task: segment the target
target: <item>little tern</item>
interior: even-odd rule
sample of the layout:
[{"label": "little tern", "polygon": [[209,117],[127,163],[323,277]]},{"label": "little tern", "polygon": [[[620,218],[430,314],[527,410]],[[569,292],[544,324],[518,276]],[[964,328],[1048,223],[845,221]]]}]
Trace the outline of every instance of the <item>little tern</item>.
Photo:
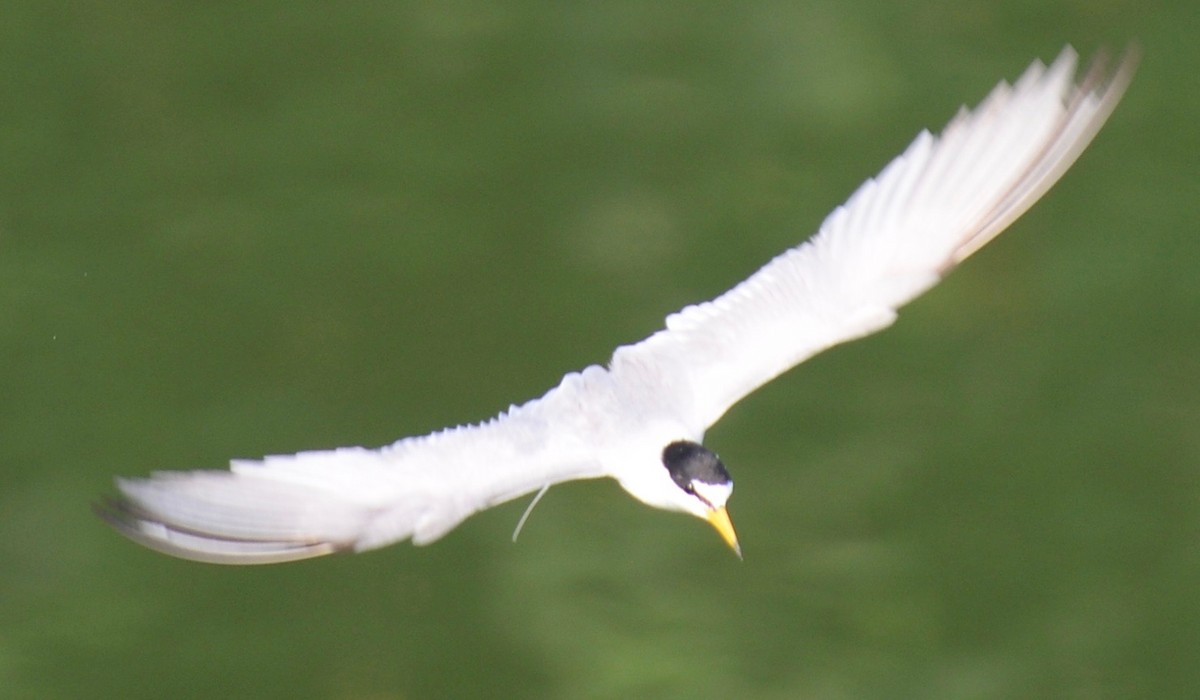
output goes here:
[{"label": "little tern", "polygon": [[927,290],[1031,207],[1069,168],[1108,118],[1132,77],[1136,60],[1132,51],[1110,72],[1102,58],[1076,83],[1077,54],[1068,46],[1049,67],[1035,61],[1014,84],[1000,83],[973,112],[962,108],[937,137],[923,130],[909,147],[826,218],[814,237],[781,254],[725,294],[667,316],[664,329],[635,344],[617,347],[606,367],[594,366],[566,375],[557,387],[484,423],[450,428],[376,449],[353,447],[232,461],[229,471],[165,471],[143,478],[116,480],[120,495],[97,508],[99,513],[126,536],[154,550],[189,559],[224,564],[254,564],[290,561],[342,551],[364,551],[407,539],[420,546],[437,540],[475,512],[568,480],[611,477],[641,503],[706,519],[740,557],[740,547],[726,508],[734,483],[722,460],[701,444],[705,431],[742,397],[819,351],[881,330],[895,321],[897,309]]}]

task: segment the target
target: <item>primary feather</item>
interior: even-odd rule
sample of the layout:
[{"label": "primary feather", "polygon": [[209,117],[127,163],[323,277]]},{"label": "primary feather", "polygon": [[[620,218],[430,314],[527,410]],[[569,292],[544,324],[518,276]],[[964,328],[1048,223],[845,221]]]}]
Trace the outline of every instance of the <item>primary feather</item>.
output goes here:
[{"label": "primary feather", "polygon": [[736,402],[776,376],[828,347],[878,331],[894,322],[897,309],[935,284],[943,275],[1024,213],[1072,164],[1113,110],[1131,77],[1135,60],[1129,56],[1108,79],[1099,60],[1078,87],[1072,81],[1077,55],[1067,47],[1050,68],[1035,62],[1012,87],[1001,82],[974,112],[962,110],[938,138],[923,130],[908,148],[828,216],[813,239],[778,256],[753,275],[715,300],[688,307],[666,318],[666,328],[639,344],[618,349],[614,357],[614,371],[626,360],[679,366],[688,376],[692,394],[682,398],[676,408],[700,429],[714,423]]},{"label": "primary feather", "polygon": [[230,471],[159,472],[146,479],[118,479],[121,497],[100,508],[101,515],[129,537],[149,547],[181,557],[220,563],[263,563],[294,560],[342,550],[365,550],[408,538],[418,545],[436,540],[476,511],[565,480],[612,476],[645,502],[670,508],[632,485],[643,477],[632,470],[642,452],[659,450],[673,439],[696,440],[736,402],[777,375],[827,347],[880,330],[893,322],[898,308],[935,284],[949,269],[992,239],[1040,198],[1080,154],[1114,108],[1131,77],[1135,60],[1128,56],[1110,76],[1099,60],[1078,86],[1073,80],[1077,55],[1068,47],[1049,68],[1037,61],[1011,86],[1001,82],[975,111],[962,110],[937,137],[923,131],[905,151],[829,215],[813,238],[777,257],[745,281],[714,300],[688,307],[666,319],[666,328],[637,344],[617,348],[608,369],[594,366],[566,376],[557,388],[484,424],[405,439],[381,449],[347,448],[233,462]]}]

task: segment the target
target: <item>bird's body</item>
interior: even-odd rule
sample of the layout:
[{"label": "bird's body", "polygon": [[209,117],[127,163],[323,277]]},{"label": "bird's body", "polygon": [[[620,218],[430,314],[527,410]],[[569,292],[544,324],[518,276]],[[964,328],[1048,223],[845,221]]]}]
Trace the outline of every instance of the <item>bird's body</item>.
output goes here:
[{"label": "bird's body", "polygon": [[155,549],[185,558],[222,563],[264,563],[304,558],[342,550],[366,550],[408,538],[418,545],[433,542],[474,512],[566,480],[611,477],[647,505],[707,518],[736,550],[737,542],[724,507],[733,483],[720,460],[701,445],[705,430],[739,400],[784,371],[825,348],[881,330],[895,319],[897,309],[935,284],[952,267],[1000,233],[1040,197],[1078,157],[1115,106],[1131,76],[1134,60],[1126,59],[1110,77],[1097,65],[1077,87],[1073,80],[1076,55],[1068,48],[1049,69],[1037,62],[1011,87],[1003,83],[973,112],[962,111],[937,138],[923,131],[906,151],[829,216],[812,239],[780,255],[726,294],[668,316],[665,329],[636,344],[618,348],[607,367],[592,366],[568,376],[542,397],[511,409],[489,422],[406,439],[381,449],[347,448],[233,462],[229,471],[159,472],[146,479],[119,479],[122,495],[101,512],[128,537]]}]

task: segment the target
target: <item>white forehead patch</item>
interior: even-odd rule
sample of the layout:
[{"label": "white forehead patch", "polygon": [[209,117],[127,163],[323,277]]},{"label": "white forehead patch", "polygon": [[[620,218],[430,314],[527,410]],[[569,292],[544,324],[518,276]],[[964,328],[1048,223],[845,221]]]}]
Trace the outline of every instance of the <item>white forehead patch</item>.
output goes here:
[{"label": "white forehead patch", "polygon": [[731,494],[733,489],[733,483],[715,484],[707,483],[697,480],[692,480],[691,485],[695,493],[712,507],[717,508],[724,506]]}]

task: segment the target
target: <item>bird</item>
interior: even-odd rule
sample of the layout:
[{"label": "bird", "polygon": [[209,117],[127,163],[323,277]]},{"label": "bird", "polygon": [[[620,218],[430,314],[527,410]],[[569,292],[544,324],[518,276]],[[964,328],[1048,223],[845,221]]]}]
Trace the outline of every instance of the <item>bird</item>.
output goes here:
[{"label": "bird", "polygon": [[263,564],[299,560],[337,552],[370,550],[407,539],[417,546],[435,542],[476,512],[535,492],[534,504],[551,485],[578,479],[613,478],[635,499],[655,508],[689,514],[709,522],[740,558],[741,547],[727,509],[734,482],[722,458],[703,445],[704,432],[740,400],[795,365],[832,346],[882,330],[896,319],[898,308],[922,294],[1026,212],[1075,162],[1121,99],[1138,63],[1136,46],[1111,68],[1103,51],[1077,80],[1078,55],[1069,44],[1049,66],[1036,60],[1012,84],[1001,82],[972,110],[962,107],[937,136],[923,129],[902,153],[826,217],[813,236],[779,255],[724,294],[666,316],[665,327],[641,341],[616,348],[608,363],[572,372],[541,397],[511,407],[490,420],[403,439],[380,448],[346,447],[231,461],[228,470],[161,471],[142,478],[116,478],[117,494],[96,504],[97,513],[128,538],[157,551],[190,560],[222,564]]}]

